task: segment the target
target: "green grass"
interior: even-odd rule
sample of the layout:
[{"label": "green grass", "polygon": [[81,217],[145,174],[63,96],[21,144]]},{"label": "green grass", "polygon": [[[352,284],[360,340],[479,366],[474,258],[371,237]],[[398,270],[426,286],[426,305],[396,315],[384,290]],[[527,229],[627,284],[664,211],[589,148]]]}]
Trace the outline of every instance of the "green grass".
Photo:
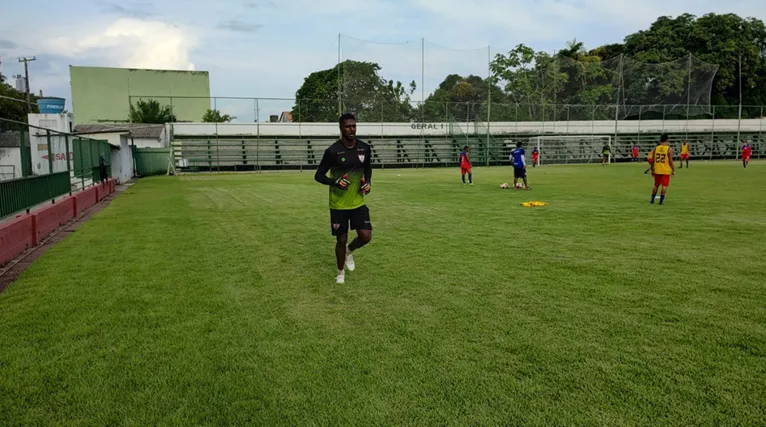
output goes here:
[{"label": "green grass", "polygon": [[[373,241],[356,255],[357,271],[347,274],[345,285],[336,285],[326,188],[313,181],[313,172],[144,178],[73,235],[45,254],[0,297],[0,424],[27,425],[75,424],[102,425],[368,425],[372,424],[463,425],[764,425],[766,414],[766,162],[755,162],[745,171],[736,162],[696,163],[673,178],[665,206],[649,205],[651,178],[643,174],[644,164],[552,166],[530,171],[531,192],[500,190],[499,183],[512,181],[510,168],[475,168],[475,186],[461,186],[458,169],[376,170],[369,202],[374,226]],[[523,208],[520,201],[547,200],[549,207]]]}]

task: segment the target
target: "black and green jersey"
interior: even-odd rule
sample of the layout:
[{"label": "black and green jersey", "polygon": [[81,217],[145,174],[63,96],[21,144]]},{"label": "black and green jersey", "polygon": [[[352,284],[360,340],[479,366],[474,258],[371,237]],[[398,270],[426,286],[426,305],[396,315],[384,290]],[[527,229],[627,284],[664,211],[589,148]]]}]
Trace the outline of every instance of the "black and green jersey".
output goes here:
[{"label": "black and green jersey", "polygon": [[[341,210],[352,210],[365,205],[364,196],[360,191],[362,177],[369,183],[372,175],[371,160],[371,149],[369,145],[358,139],[354,147],[349,149],[339,140],[326,149],[315,175],[316,181],[329,186],[329,199],[330,209]],[[335,185],[336,180],[346,174],[350,184],[348,188],[344,190]]]},{"label": "black and green jersey", "polygon": [[602,153],[606,155],[607,154],[609,154],[610,150],[610,149],[609,145],[604,145],[602,149]]}]

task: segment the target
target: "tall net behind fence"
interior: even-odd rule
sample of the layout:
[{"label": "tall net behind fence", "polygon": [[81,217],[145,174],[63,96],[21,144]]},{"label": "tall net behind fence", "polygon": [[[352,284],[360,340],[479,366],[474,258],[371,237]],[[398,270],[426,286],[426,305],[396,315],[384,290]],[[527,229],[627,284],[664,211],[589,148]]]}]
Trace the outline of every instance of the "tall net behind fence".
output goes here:
[{"label": "tall net behind fence", "polygon": [[360,122],[411,122],[416,117],[418,103],[423,101],[422,83],[423,79],[423,44],[421,40],[398,43],[379,43],[366,41],[346,36],[341,36],[340,45],[339,106],[341,111],[354,113]]},{"label": "tall net behind fence", "polygon": [[692,118],[711,114],[711,95],[714,79],[718,69],[717,65],[704,62],[690,54],[675,61],[660,63],[646,63],[625,56],[621,57],[621,93],[620,102],[622,110],[620,118],[637,117],[641,113],[663,113],[666,118]]},{"label": "tall net behind fence", "polygon": [[424,83],[425,101],[421,107],[423,111],[422,120],[426,122],[450,122],[467,123],[479,120],[486,120],[489,94],[489,47],[470,49],[451,49],[429,42],[425,40],[423,53],[424,71],[423,79]]}]

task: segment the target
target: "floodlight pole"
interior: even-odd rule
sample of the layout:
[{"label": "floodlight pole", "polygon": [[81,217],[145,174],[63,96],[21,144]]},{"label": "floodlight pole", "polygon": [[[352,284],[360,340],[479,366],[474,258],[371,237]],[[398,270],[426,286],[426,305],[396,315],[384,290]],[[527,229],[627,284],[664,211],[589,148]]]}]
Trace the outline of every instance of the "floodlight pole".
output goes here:
[{"label": "floodlight pole", "polygon": [[737,141],[736,146],[739,147],[741,127],[742,113],[742,59],[740,54],[738,64],[739,72],[738,71],[739,88],[739,97],[738,116],[738,120]]},{"label": "floodlight pole", "polygon": [[338,37],[338,95],[338,116],[342,115],[342,94],[341,96],[342,88],[342,81],[341,74],[342,70],[341,61],[341,35],[339,32]]},{"label": "floodlight pole", "polygon": [[[424,86],[425,64],[425,39],[421,37],[421,105],[424,105],[425,99]],[[425,119],[422,114],[421,116],[421,121]],[[425,110],[421,107],[421,111]]]},{"label": "floodlight pole", "polygon": [[[615,107],[614,142],[617,143],[618,134],[619,112],[620,99],[622,82],[623,68],[624,64],[623,61],[624,55],[620,53],[619,79],[618,83],[617,96]],[[611,148],[611,142],[610,145],[609,161],[611,164],[612,156],[613,156]]]},{"label": "floodlight pole", "polygon": [[689,121],[690,112],[691,92],[691,71],[692,55],[693,54],[689,53],[688,70],[687,94],[687,104],[686,127],[686,138],[688,141]]},{"label": "floodlight pole", "polygon": [[490,133],[491,111],[491,95],[492,91],[491,64],[491,47],[489,44],[487,49],[488,55],[488,88],[487,111],[487,132],[486,130],[487,138],[486,136],[487,144],[487,166],[489,166],[489,153]]}]

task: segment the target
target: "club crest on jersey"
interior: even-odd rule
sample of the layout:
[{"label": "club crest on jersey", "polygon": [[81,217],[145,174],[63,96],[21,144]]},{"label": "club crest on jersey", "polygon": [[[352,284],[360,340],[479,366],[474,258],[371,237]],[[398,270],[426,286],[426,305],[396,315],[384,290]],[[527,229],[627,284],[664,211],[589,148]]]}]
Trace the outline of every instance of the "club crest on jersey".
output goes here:
[{"label": "club crest on jersey", "polygon": [[333,229],[338,230],[340,226],[340,224],[335,223],[333,224],[332,225]]},{"label": "club crest on jersey", "polygon": [[365,160],[365,154],[358,154],[358,156],[359,160],[363,163]]}]

